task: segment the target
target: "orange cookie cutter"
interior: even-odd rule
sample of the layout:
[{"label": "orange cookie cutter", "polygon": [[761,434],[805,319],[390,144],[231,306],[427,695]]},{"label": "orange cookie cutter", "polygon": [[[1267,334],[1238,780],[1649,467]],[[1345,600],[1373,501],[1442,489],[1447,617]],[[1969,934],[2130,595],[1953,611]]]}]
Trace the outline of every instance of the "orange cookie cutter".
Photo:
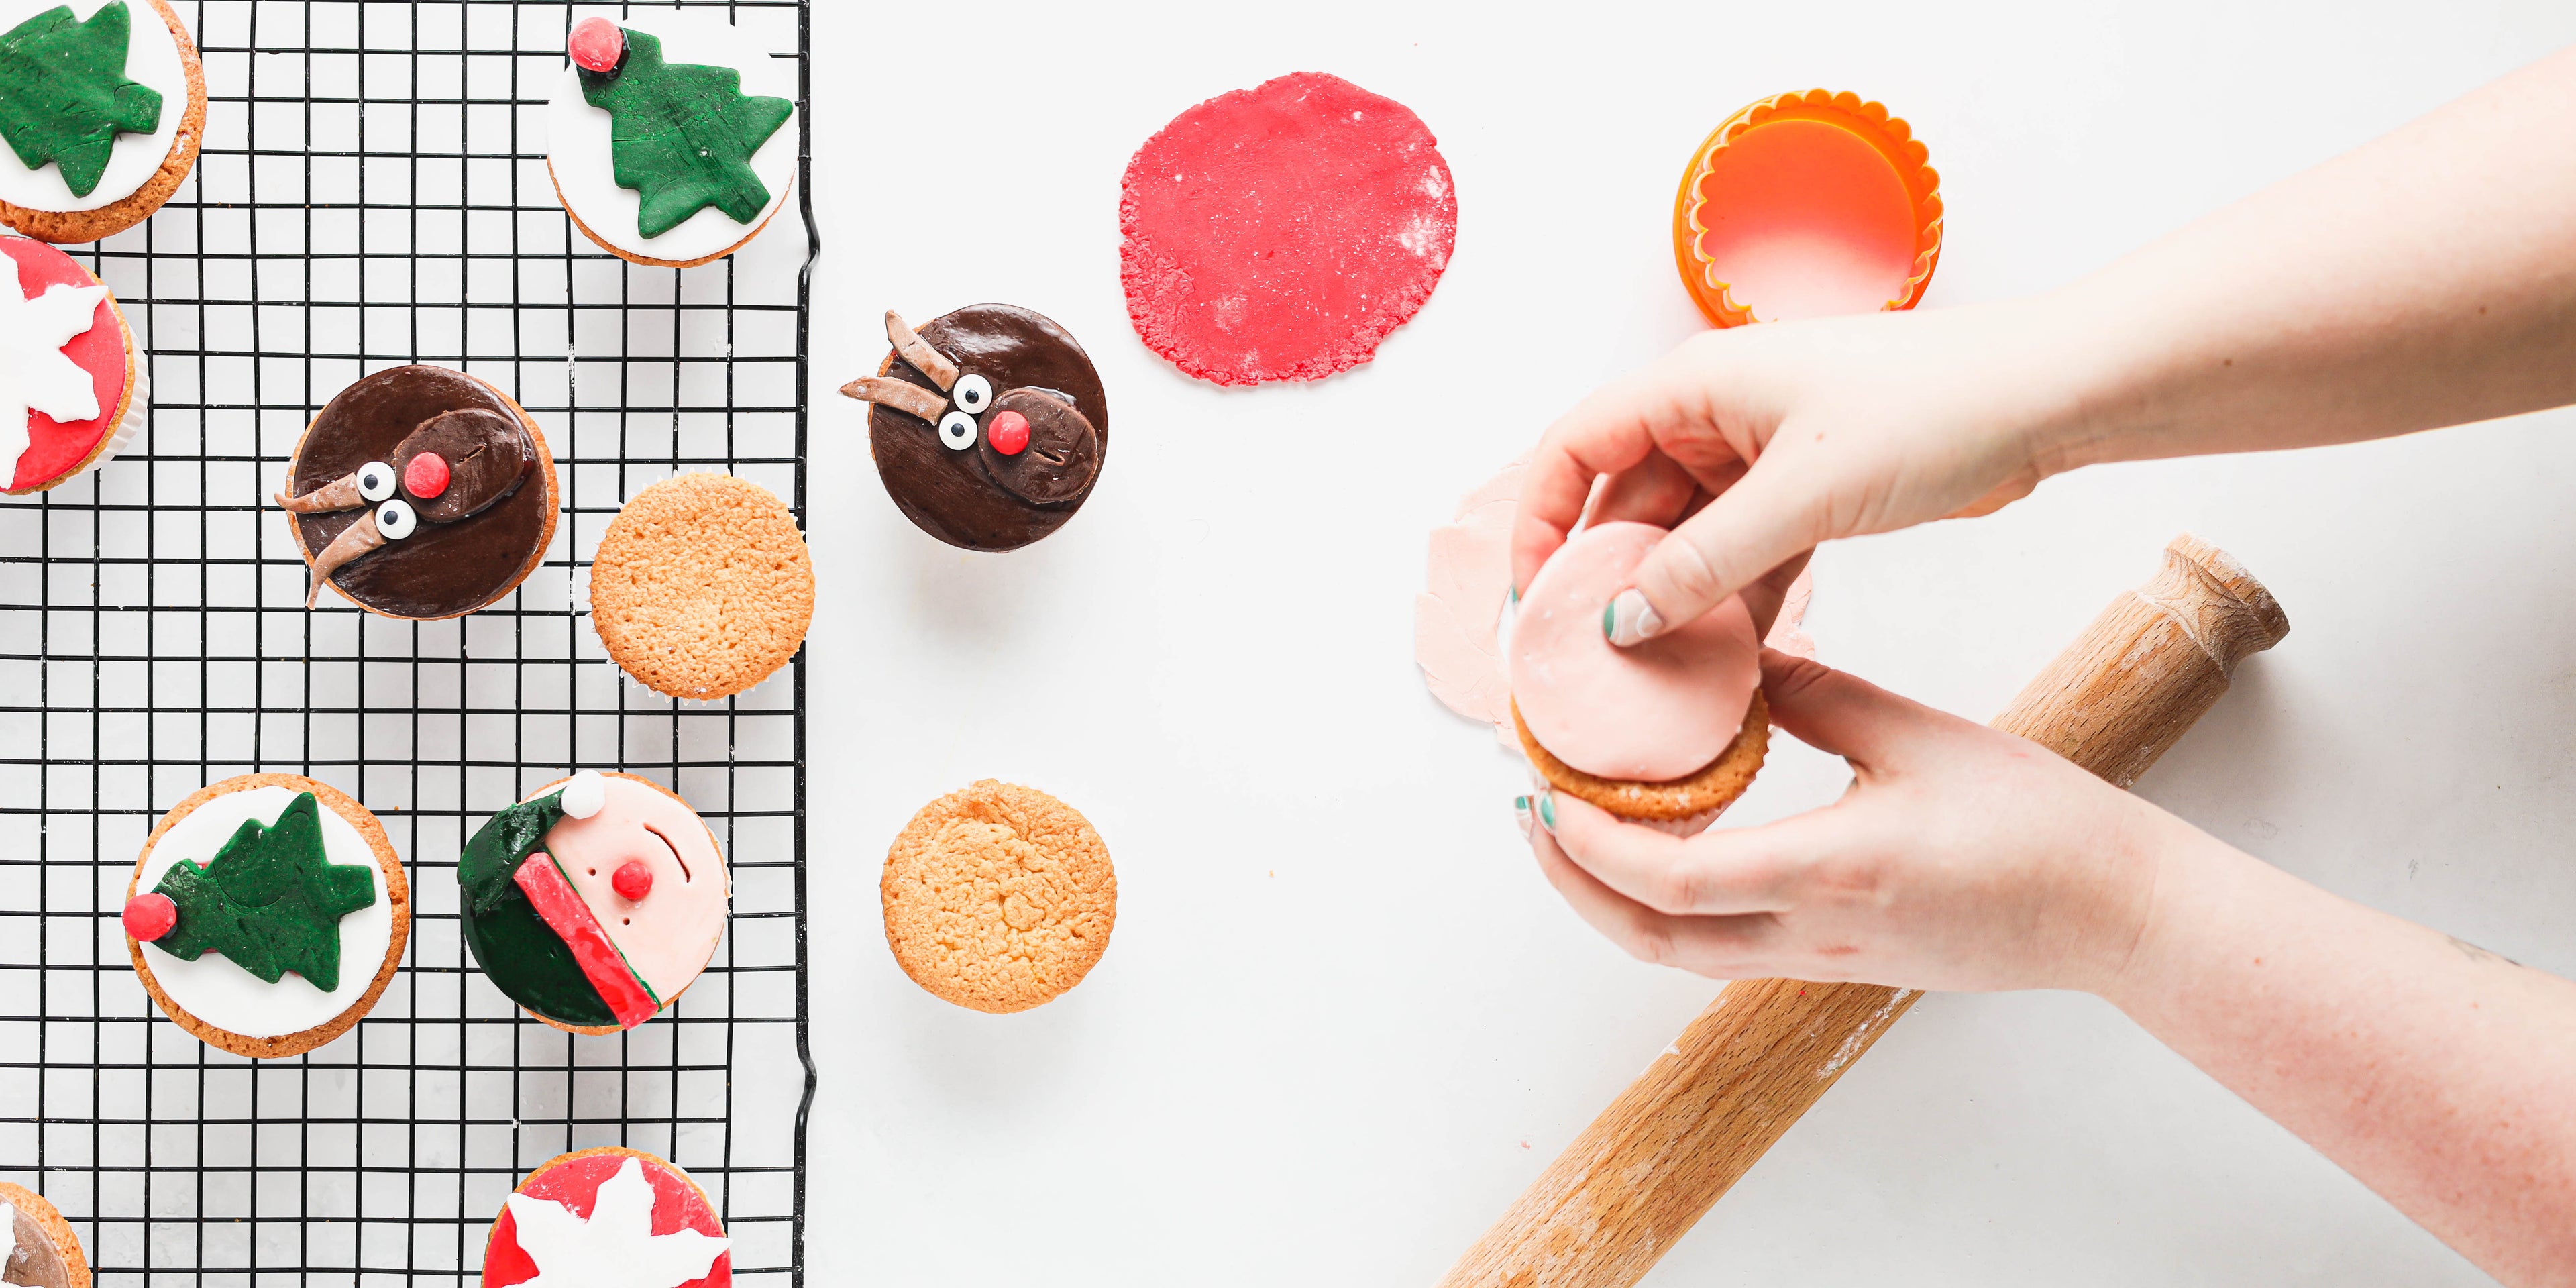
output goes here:
[{"label": "orange cookie cutter", "polygon": [[1673,244],[1681,277],[1702,313],[1717,327],[1805,316],[1911,308],[1918,302],[1936,267],[1942,240],[1943,206],[1927,150],[1882,104],[1850,94],[1816,89],[1775,95],[1746,106],[1713,130],[1693,154],[1676,198]]}]

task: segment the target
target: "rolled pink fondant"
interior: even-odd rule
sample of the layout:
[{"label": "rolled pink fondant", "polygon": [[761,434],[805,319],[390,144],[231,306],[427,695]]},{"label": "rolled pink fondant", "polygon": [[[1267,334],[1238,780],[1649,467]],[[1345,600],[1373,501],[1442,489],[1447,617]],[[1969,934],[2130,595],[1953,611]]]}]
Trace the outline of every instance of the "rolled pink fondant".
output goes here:
[{"label": "rolled pink fondant", "polygon": [[1748,612],[1739,597],[1656,639],[1623,650],[1610,645],[1603,628],[1603,609],[1617,593],[1633,586],[1633,572],[1667,531],[1641,522],[1611,522],[1577,532],[1534,576],[1512,626],[1509,665],[1512,695],[1534,738],[1556,757],[1580,771],[1608,778],[1660,783],[1686,777],[1713,762],[1737,736],[1759,681],[1759,644]]}]

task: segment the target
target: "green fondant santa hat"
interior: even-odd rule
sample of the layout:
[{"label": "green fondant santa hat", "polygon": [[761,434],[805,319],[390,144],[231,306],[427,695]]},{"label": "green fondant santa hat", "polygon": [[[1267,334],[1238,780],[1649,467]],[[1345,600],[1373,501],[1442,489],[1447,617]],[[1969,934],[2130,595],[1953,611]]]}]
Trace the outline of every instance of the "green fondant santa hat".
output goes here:
[{"label": "green fondant santa hat", "polygon": [[631,1028],[651,1018],[664,1002],[628,963],[555,859],[544,851],[545,837],[562,819],[588,819],[605,805],[605,782],[595,770],[572,775],[560,789],[500,811],[470,839],[458,863],[464,937],[478,964],[503,992],[541,1018],[576,1028]]}]

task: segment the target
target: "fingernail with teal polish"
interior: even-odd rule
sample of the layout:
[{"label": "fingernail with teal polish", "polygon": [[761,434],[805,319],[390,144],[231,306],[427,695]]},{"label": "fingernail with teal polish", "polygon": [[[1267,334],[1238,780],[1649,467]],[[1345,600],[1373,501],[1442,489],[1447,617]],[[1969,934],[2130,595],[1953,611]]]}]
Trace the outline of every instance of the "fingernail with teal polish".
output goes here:
[{"label": "fingernail with teal polish", "polygon": [[1553,836],[1556,829],[1556,819],[1553,804],[1552,792],[1540,794],[1537,800],[1536,810],[1540,823]]},{"label": "fingernail with teal polish", "polygon": [[1513,805],[1517,825],[1525,840],[1531,838],[1533,827],[1531,801],[1527,795],[1514,797]]},{"label": "fingernail with teal polish", "polygon": [[1663,631],[1664,623],[1653,607],[1638,590],[1630,589],[1622,592],[1604,607],[1602,623],[1605,636],[1615,647],[1629,647],[1651,638]]}]

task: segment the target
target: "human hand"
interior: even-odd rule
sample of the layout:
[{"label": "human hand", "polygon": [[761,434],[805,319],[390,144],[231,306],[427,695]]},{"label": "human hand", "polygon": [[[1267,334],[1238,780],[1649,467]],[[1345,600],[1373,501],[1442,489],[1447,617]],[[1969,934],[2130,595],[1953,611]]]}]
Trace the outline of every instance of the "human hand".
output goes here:
[{"label": "human hand", "polygon": [[1774,722],[1804,742],[1845,758],[1855,772],[1852,786],[1832,805],[1771,824],[1680,837],[1618,819],[1565,793],[1544,793],[1533,802],[1532,844],[1547,877],[1589,923],[1639,958],[1720,978],[1783,976],[1825,982],[1850,980],[1952,991],[2055,987],[2101,991],[2117,980],[2146,923],[2162,866],[2202,834],[2027,740],[1936,711],[1816,663],[1766,650],[1763,685]]},{"label": "human hand", "polygon": [[1616,643],[1632,643],[1693,619],[1828,539],[1893,530],[1944,516],[1987,513],[2031,491],[2053,457],[2053,431],[2072,419],[2078,350],[2050,305],[2034,302],[1922,313],[1877,314],[1704,332],[1643,370],[1599,390],[1550,427],[1529,461],[1513,541],[1513,586],[1523,588],[1584,513],[1597,481],[1607,479],[1590,508],[1592,520],[1630,519],[1675,529],[1636,572],[1636,591],[1621,595]]}]

